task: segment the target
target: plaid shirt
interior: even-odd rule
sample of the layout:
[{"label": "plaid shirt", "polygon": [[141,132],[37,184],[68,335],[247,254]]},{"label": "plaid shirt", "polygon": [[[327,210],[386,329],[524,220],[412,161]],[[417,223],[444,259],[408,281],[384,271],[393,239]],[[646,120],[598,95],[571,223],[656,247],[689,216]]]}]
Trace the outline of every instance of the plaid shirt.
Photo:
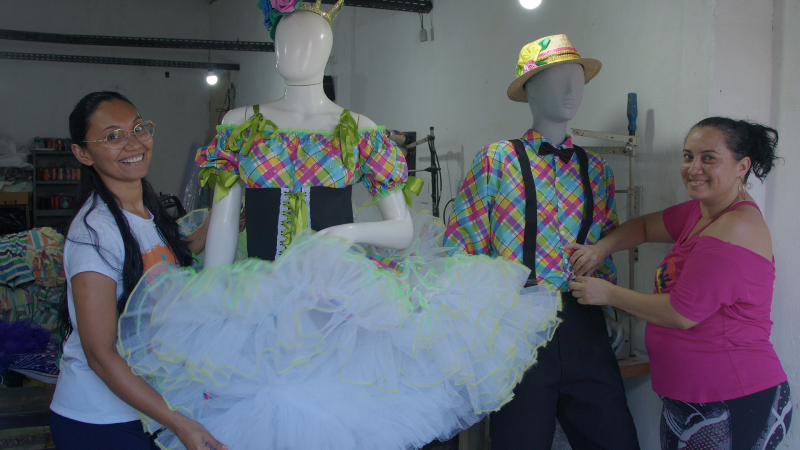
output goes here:
[{"label": "plaid shirt", "polygon": [[[522,262],[526,196],[518,159],[512,142],[502,141],[486,146],[477,154],[460,190],[446,232],[445,245],[458,247],[471,254],[485,254]],[[542,141],[547,140],[531,129],[521,138],[530,160],[538,201],[538,215],[535,270],[539,284],[547,284],[562,291],[567,291],[571,275],[571,267],[560,247],[575,240],[579,232],[583,213],[584,196],[577,155],[573,155],[569,163],[564,163],[555,155],[540,156],[537,152]],[[587,152],[589,166],[588,171],[595,202],[592,223],[585,244],[595,243],[619,224],[615,209],[615,190],[612,170],[600,156]],[[616,283],[616,267],[609,256],[594,275]],[[572,139],[569,135],[561,147],[572,148]]]}]

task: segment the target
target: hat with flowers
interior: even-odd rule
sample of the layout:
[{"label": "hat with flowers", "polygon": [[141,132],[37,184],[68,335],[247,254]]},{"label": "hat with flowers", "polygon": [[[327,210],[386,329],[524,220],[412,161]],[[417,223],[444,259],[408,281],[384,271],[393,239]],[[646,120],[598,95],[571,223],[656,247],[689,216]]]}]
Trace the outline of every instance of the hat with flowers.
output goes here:
[{"label": "hat with flowers", "polygon": [[564,33],[541,38],[524,46],[520,52],[516,69],[516,78],[509,87],[507,93],[509,99],[519,102],[528,102],[527,95],[524,89],[525,82],[533,75],[548,68],[567,63],[578,63],[583,66],[585,83],[587,83],[598,74],[603,64],[599,60],[588,58],[583,58]]}]

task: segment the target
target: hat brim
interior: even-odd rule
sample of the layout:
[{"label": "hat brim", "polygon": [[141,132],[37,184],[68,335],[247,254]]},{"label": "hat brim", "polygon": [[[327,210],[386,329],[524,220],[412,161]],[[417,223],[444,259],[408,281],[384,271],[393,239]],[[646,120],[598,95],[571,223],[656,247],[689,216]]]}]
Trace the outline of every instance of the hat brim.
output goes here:
[{"label": "hat brim", "polygon": [[602,63],[598,60],[589,58],[580,58],[568,60],[560,61],[540,66],[523,74],[512,82],[508,88],[507,92],[508,98],[514,101],[528,103],[527,95],[524,86],[525,82],[533,75],[549,68],[559,65],[571,63],[577,63],[582,65],[584,69],[584,73],[585,83],[587,83],[598,74],[602,67]]}]

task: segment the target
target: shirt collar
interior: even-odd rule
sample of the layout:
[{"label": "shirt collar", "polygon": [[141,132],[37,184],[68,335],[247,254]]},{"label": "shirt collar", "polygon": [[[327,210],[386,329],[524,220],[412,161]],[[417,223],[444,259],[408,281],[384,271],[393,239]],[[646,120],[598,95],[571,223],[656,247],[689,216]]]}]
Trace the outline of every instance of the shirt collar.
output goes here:
[{"label": "shirt collar", "polygon": [[[533,141],[535,148],[537,151],[542,141],[547,142],[551,142],[540,134],[533,129],[530,129],[523,135],[522,140]],[[554,147],[558,148],[573,148],[572,135],[566,135],[566,140],[560,145]]]}]

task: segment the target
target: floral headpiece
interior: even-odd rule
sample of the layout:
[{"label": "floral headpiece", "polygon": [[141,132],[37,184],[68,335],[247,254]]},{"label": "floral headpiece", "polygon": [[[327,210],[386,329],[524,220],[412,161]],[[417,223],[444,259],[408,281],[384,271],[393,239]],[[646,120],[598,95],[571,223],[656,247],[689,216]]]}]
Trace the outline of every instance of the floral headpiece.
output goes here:
[{"label": "floral headpiece", "polygon": [[316,0],[316,4],[313,6],[303,3],[299,4],[300,8],[302,8],[316,13],[320,15],[328,21],[328,23],[332,25],[332,23],[340,11],[344,3],[344,0],[338,0],[334,6],[327,12],[320,10],[321,0]]},{"label": "floral headpiece", "polygon": [[316,0],[316,4],[313,6],[303,3],[299,0],[259,0],[258,6],[261,8],[265,18],[264,24],[270,32],[270,37],[275,41],[275,30],[280,19],[284,16],[290,15],[300,8],[316,13],[324,18],[331,24],[340,11],[345,0],[340,0],[327,12],[320,10],[321,0]]}]

